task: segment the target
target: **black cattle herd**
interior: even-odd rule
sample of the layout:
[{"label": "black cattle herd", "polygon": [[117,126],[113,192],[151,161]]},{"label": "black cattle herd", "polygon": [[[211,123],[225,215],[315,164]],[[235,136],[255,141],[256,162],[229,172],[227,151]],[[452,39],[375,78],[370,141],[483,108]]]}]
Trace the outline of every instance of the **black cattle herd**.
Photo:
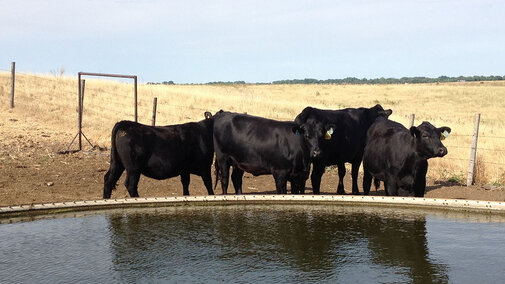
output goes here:
[{"label": "black cattle herd", "polygon": [[[131,197],[138,197],[138,183],[141,175],[160,180],[180,176],[184,195],[189,195],[190,173],[201,177],[209,195],[213,195],[219,179],[223,194],[227,194],[231,166],[231,179],[236,194],[242,194],[242,178],[245,171],[255,176],[271,174],[274,178],[277,194],[287,194],[287,184],[289,180],[292,194],[304,194],[306,181],[312,168],[311,179],[313,194],[319,194],[322,176],[327,166],[337,165],[339,178],[336,194],[344,194],[345,162],[352,165],[352,194],[359,194],[358,185],[359,167],[363,161],[363,193],[368,194],[373,180],[376,187],[383,181],[386,195],[398,195],[398,188],[411,192],[417,197],[424,197],[429,158],[442,157],[448,153],[441,141],[452,131],[449,127],[437,128],[426,121],[409,129],[398,123],[388,119],[393,110],[384,110],[380,104],[370,108],[349,108],[338,110],[323,110],[307,106],[293,121],[280,121],[244,114],[229,112],[221,110],[214,114],[205,111],[205,120],[166,126],[149,126],[130,121],[117,122],[112,130],[110,167],[104,178],[104,198],[109,198],[120,176],[126,170],[125,185]],[[215,168],[215,184],[213,189],[211,172],[213,161]]]}]

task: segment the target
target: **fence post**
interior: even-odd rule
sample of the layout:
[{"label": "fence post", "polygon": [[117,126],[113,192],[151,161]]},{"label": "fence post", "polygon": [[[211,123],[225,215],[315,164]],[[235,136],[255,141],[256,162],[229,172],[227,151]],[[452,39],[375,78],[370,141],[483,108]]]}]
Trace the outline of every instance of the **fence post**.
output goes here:
[{"label": "fence post", "polygon": [[10,104],[10,108],[14,108],[14,100],[15,82],[15,62],[11,62],[11,93]]},{"label": "fence post", "polygon": [[480,114],[476,114],[475,117],[475,123],[474,128],[473,139],[471,149],[469,167],[467,178],[467,186],[471,186],[473,184],[474,178],[474,173],[476,156],[477,146],[479,128],[480,118]]},{"label": "fence post", "polygon": [[157,97],[154,97],[153,103],[153,107],[152,122],[152,126],[155,126],[156,117],[157,101]]},{"label": "fence post", "polygon": [[[81,106],[80,111],[81,112],[79,116],[81,128],[82,128],[83,110],[84,106],[83,105],[84,100],[85,86],[85,80],[83,79],[81,84],[80,99],[81,100],[80,103]],[[82,132],[82,129],[81,130]]]},{"label": "fence post", "polygon": [[78,77],[78,135],[78,143],[79,151],[83,150],[82,149],[82,103],[81,96],[82,86],[81,75],[79,72]]},{"label": "fence post", "polygon": [[414,126],[415,114],[411,114],[410,117],[410,127]]},{"label": "fence post", "polygon": [[135,122],[138,122],[138,118],[137,101],[137,76],[134,76],[134,95],[135,107],[134,105],[135,111]]}]

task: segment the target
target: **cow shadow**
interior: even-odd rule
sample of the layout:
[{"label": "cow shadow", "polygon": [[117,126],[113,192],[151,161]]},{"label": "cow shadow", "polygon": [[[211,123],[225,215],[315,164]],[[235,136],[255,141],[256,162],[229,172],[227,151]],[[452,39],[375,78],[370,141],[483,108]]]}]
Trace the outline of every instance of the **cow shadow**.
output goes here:
[{"label": "cow shadow", "polygon": [[426,191],[424,192],[427,192],[435,190],[442,188],[461,187],[462,185],[462,184],[457,182],[451,181],[437,181],[439,180],[433,182],[435,183],[432,185],[426,186]]}]

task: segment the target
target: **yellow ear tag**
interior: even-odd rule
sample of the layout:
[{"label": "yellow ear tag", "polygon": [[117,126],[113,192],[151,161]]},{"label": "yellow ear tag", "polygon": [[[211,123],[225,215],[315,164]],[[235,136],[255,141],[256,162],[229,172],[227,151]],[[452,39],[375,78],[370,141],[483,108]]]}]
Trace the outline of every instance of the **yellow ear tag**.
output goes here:
[{"label": "yellow ear tag", "polygon": [[441,135],[440,139],[443,140],[449,137],[450,133],[445,130],[445,131],[441,133]]},{"label": "yellow ear tag", "polygon": [[333,128],[330,128],[330,129],[326,131],[325,136],[325,140],[330,140],[331,138],[332,133],[333,135]]}]

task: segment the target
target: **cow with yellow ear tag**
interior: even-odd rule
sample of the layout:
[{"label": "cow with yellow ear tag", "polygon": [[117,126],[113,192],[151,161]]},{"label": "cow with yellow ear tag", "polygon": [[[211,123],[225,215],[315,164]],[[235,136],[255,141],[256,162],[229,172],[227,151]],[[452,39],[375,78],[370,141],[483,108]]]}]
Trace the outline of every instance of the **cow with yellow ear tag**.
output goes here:
[{"label": "cow with yellow ear tag", "polygon": [[323,110],[310,107],[306,107],[294,120],[298,123],[317,122],[331,124],[335,126],[326,130],[324,134],[324,140],[321,144],[321,154],[319,158],[312,161],[313,167],[311,178],[313,193],[320,194],[320,185],[322,176],[327,166],[338,165],[339,183],[337,189],[338,194],[345,194],[343,179],[346,173],[345,163],[352,163],[352,194],[359,194],[357,181],[359,168],[361,163],[366,140],[366,133],[371,124],[379,117],[388,117],[393,112],[390,110],[384,110],[379,104],[370,108],[350,108],[338,110]]}]

